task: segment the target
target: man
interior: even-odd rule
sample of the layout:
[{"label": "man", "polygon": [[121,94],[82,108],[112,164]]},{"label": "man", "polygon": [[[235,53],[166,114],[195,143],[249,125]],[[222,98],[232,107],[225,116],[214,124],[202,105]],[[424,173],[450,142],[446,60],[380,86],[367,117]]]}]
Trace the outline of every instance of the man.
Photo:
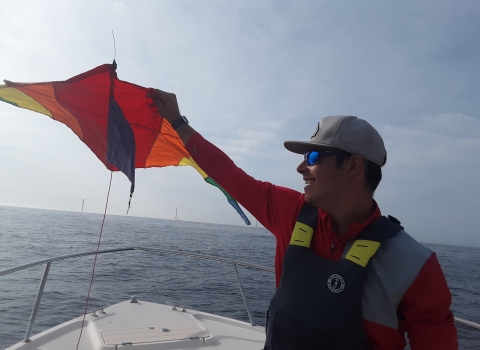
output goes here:
[{"label": "man", "polygon": [[297,169],[305,181],[305,194],[296,191],[253,179],[236,166],[224,153],[201,137],[180,114],[175,95],[155,89],[152,97],[159,112],[176,130],[192,156],[202,169],[227,191],[276,237],[276,274],[277,290],[271,302],[265,350],[303,349],[404,349],[406,345],[405,332],[409,338],[411,349],[418,350],[458,349],[456,330],[450,310],[451,295],[435,254],[419,244],[405,232],[396,218],[383,218],[372,196],[381,178],[381,167],[386,163],[386,152],[382,138],[369,123],[353,116],[337,116],[322,118],[309,141],[285,141],[285,147],[290,151],[304,155],[304,159]]}]

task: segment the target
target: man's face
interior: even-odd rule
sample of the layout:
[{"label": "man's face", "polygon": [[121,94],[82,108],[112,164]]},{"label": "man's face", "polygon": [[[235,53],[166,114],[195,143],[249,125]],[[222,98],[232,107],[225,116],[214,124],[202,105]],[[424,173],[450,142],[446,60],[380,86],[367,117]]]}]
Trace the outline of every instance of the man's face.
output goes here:
[{"label": "man's face", "polygon": [[344,178],[342,168],[337,168],[335,156],[329,155],[324,157],[320,161],[313,165],[308,165],[305,160],[297,167],[297,171],[302,175],[305,182],[305,186],[304,189],[306,202],[316,206],[328,212],[332,209],[336,207],[341,199],[341,194],[344,188]]}]

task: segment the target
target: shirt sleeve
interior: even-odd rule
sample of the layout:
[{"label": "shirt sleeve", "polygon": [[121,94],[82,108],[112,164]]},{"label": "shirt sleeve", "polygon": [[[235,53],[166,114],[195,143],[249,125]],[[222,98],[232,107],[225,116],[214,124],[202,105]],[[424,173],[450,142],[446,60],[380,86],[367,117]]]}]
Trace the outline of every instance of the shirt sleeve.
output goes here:
[{"label": "shirt sleeve", "polygon": [[451,296],[444,274],[439,264],[435,252],[427,261],[414,282],[407,291],[401,301],[398,309],[401,327],[406,331],[410,342],[410,346],[412,350],[432,350],[436,349],[449,350],[458,349],[458,342],[456,328],[454,324],[454,317],[450,310]]},{"label": "shirt sleeve", "polygon": [[295,213],[297,213],[300,203],[301,194],[294,190],[274,185],[270,183],[257,180],[247,174],[241,169],[235,165],[233,161],[223,152],[215,146],[203,138],[200,134],[196,133],[189,140],[186,145],[187,150],[198,165],[204,171],[244,207],[267,229],[277,237],[282,234],[285,229],[285,224],[286,220],[293,222]]}]

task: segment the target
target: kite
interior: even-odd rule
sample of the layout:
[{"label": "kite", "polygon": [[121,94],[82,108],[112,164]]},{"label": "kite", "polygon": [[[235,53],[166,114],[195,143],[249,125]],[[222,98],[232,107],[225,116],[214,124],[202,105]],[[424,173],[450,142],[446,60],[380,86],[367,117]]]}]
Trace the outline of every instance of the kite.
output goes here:
[{"label": "kite", "polygon": [[117,65],[114,60],[113,64],[105,64],[64,81],[33,83],[16,83],[5,80],[5,85],[0,85],[0,101],[43,114],[66,125],[84,142],[103,164],[111,171],[122,171],[131,182],[130,197],[133,193],[135,186],[135,168],[143,168],[189,165],[196,169],[208,183],[219,188],[248,226],[250,222],[235,200],[200,168],[191,157],[176,132],[167,120],[163,119],[154,106],[152,98],[146,95],[154,90],[118,79],[116,72]]}]

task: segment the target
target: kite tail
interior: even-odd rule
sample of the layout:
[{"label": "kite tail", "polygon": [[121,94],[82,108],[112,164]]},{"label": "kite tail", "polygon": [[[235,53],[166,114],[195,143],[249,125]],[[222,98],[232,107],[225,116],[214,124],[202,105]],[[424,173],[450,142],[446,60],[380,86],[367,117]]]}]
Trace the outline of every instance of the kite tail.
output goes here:
[{"label": "kite tail", "polygon": [[241,217],[244,221],[246,225],[251,225],[251,223],[238,204],[234,198],[219,185],[212,179],[209,177],[205,177],[204,180],[211,185],[216,187],[222,191],[222,193],[226,196],[228,201]]},{"label": "kite tail", "polygon": [[228,201],[232,206],[238,213],[242,218],[244,221],[246,225],[251,225],[251,222],[243,212],[236,201],[231,197],[229,199],[227,196],[228,200]]},{"label": "kite tail", "polygon": [[129,213],[129,211],[131,207],[131,201],[133,196],[133,192],[131,192],[129,198],[128,205],[126,213],[127,216]]},{"label": "kite tail", "polygon": [[128,207],[126,213],[126,215],[128,215],[131,205],[131,203],[134,191],[135,185],[133,181],[132,180],[131,185],[130,194],[128,203]]}]

